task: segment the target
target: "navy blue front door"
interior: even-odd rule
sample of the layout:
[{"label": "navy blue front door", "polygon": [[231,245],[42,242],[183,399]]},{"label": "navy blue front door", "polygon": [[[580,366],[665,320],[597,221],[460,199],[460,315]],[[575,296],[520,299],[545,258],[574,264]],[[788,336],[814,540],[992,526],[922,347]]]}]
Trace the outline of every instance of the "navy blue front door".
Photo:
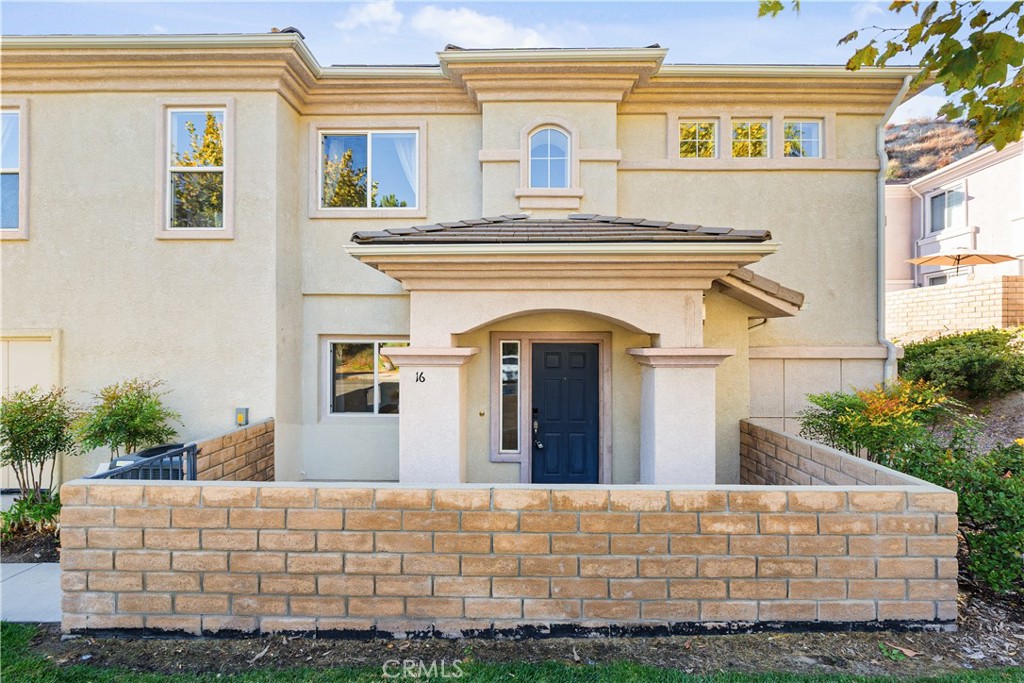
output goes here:
[{"label": "navy blue front door", "polygon": [[597,483],[599,454],[599,401],[598,344],[534,344],[532,363],[532,483]]}]

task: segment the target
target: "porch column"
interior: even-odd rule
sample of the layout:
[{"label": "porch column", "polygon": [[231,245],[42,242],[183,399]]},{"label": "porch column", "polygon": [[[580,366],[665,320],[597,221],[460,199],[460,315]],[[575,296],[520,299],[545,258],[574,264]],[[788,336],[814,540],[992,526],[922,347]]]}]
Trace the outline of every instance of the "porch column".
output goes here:
[{"label": "porch column", "polygon": [[693,485],[714,484],[716,469],[716,424],[715,369],[726,358],[734,354],[736,350],[696,347],[636,348],[627,350],[641,366],[640,447],[640,484],[676,484]]},{"label": "porch column", "polygon": [[388,355],[399,368],[400,403],[399,426],[399,482],[404,483],[429,484],[465,482],[465,421],[466,383],[464,367],[479,352],[479,348],[440,348],[406,347],[388,349]]}]

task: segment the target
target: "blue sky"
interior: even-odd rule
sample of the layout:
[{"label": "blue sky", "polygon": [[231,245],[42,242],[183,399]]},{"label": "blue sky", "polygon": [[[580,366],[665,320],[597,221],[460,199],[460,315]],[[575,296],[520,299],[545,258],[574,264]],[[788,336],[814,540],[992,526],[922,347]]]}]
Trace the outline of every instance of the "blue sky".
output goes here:
[{"label": "blue sky", "polygon": [[[3,34],[99,34],[258,33],[293,25],[303,31],[308,45],[321,64],[436,64],[436,52],[450,42],[465,47],[535,47],[642,46],[657,43],[669,49],[667,63],[844,64],[853,48],[836,45],[838,39],[853,29],[877,24],[892,26],[897,24],[885,9],[889,2],[831,2],[804,0],[800,14],[788,11],[774,19],[757,19],[755,2],[472,2],[375,0],[370,2],[115,2],[37,2],[2,0],[0,15]],[[902,107],[895,120],[933,114],[944,98],[933,88]]]}]

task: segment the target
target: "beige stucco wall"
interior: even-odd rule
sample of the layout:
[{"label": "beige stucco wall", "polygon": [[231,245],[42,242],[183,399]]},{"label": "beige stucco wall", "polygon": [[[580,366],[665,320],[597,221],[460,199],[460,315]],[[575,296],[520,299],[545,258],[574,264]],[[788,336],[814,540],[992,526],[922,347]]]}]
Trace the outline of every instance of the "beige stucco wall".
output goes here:
[{"label": "beige stucco wall", "polygon": [[[233,407],[248,406],[253,420],[275,414],[275,212],[265,199],[277,195],[276,94],[218,92],[194,94],[197,102],[223,101],[225,97],[235,97],[235,240],[167,241],[156,240],[157,158],[163,112],[156,93],[49,94],[32,97],[29,147],[30,201],[30,240],[3,242],[1,251],[3,331],[31,328],[60,329],[63,333],[61,372],[73,398],[87,403],[100,387],[134,376],[165,380],[168,406],[182,414],[181,437],[188,439],[220,432],[233,425]],[[97,452],[68,461],[65,479],[91,472],[108,454]]]}]

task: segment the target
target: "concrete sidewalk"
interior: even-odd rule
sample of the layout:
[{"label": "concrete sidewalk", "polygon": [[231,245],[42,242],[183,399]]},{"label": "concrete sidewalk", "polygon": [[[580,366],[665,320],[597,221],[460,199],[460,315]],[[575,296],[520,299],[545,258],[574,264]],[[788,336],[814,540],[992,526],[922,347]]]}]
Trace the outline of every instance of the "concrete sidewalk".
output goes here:
[{"label": "concrete sidewalk", "polygon": [[59,563],[0,563],[0,620],[11,622],[28,622],[32,623],[61,622],[61,600],[62,594],[60,582],[61,574]]}]

